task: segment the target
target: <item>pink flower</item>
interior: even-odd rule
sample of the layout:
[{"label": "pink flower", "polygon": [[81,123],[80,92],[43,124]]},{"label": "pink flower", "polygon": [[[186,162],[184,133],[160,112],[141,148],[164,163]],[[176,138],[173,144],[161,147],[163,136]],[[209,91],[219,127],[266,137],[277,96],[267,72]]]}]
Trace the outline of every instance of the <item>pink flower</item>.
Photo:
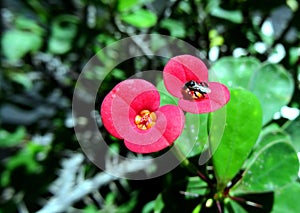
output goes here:
[{"label": "pink flower", "polygon": [[183,110],[189,112],[198,114],[202,113],[206,113],[214,111],[222,107],[228,102],[230,98],[230,94],[228,88],[224,85],[220,83],[216,82],[208,82],[208,72],[207,68],[203,62],[199,58],[189,55],[180,55],[170,59],[164,68],[163,75],[164,83],[168,92],[179,99],[178,106]]},{"label": "pink flower", "polygon": [[115,86],[111,92],[106,96],[102,103],[100,112],[101,114],[103,124],[110,134],[120,139],[124,139],[124,142],[127,148],[134,152],[141,153],[149,153],[159,151],[171,145],[181,133],[183,129],[185,120],[183,112],[179,107],[172,105],[167,105],[160,107],[160,96],[155,86],[145,80],[139,79],[130,79],[122,82]]}]

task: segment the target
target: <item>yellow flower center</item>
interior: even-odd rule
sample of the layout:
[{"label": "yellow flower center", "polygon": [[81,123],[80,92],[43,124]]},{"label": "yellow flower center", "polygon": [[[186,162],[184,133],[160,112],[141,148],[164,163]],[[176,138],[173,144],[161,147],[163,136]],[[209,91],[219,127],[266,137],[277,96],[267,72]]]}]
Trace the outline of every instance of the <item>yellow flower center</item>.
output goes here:
[{"label": "yellow flower center", "polygon": [[147,130],[151,128],[155,125],[157,118],[156,114],[153,112],[148,111],[150,110],[143,110],[137,115],[136,115],[135,119],[135,123],[138,128],[143,130]]}]

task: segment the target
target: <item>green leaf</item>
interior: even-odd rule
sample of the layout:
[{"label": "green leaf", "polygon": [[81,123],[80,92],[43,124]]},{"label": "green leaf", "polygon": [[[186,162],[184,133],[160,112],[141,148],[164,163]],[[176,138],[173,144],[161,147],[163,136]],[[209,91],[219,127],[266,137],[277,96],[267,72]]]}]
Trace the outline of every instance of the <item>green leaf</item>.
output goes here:
[{"label": "green leaf", "polygon": [[196,114],[186,113],[185,118],[185,124],[184,129],[182,133],[179,138],[175,141],[175,145],[179,147],[180,151],[187,157],[192,157],[199,154],[204,151],[204,147],[207,143],[208,139],[207,128],[207,114]]},{"label": "green leaf", "polygon": [[253,92],[259,99],[262,105],[263,111],[263,124],[265,124],[271,120],[272,120],[274,113],[278,112],[280,108],[286,105],[291,99],[294,89],[294,85],[292,77],[289,74],[284,68],[278,65],[269,63],[262,65],[260,63],[257,59],[249,57],[237,58],[229,57],[225,57],[216,62],[211,68],[211,70],[216,76],[216,80],[221,82],[229,87],[241,87],[246,88]]},{"label": "green leaf", "polygon": [[36,174],[41,173],[44,169],[40,163],[37,159],[38,154],[46,156],[49,150],[50,150],[50,146],[44,146],[37,144],[33,142],[28,142],[26,146],[19,150],[19,152],[15,154],[10,157],[9,158],[5,165],[5,170],[1,175],[0,180],[0,184],[1,186],[5,186],[9,184],[11,180],[10,177],[12,172],[19,167],[23,166],[29,174]]},{"label": "green leaf", "polygon": [[228,87],[239,87],[248,88],[250,79],[255,70],[256,70],[260,67],[260,63],[256,58],[250,57],[235,58],[233,57],[224,57],[214,63],[210,69],[210,72],[213,72],[216,76],[216,81],[219,81],[224,84]]},{"label": "green leaf", "polygon": [[169,19],[164,19],[161,23],[161,27],[167,29],[170,33],[170,35],[179,38],[184,38],[186,34],[185,26],[184,26],[183,22],[177,20]]},{"label": "green leaf", "polygon": [[155,200],[149,202],[145,205],[144,206],[141,213],[152,213],[154,211],[155,201]]},{"label": "green leaf", "polygon": [[261,133],[259,139],[256,144],[255,149],[256,150],[258,150],[262,148],[266,145],[273,142],[285,141],[291,143],[291,139],[290,139],[289,135],[280,128],[270,127],[266,128],[264,128]]},{"label": "green leaf", "polygon": [[298,116],[295,120],[294,119],[286,129],[287,133],[289,133],[290,136],[293,144],[297,151],[300,152],[300,130],[299,132],[300,126],[300,116]]},{"label": "green leaf", "polygon": [[211,15],[215,16],[216,17],[230,21],[234,23],[241,24],[243,20],[243,16],[241,11],[237,10],[232,11],[226,10],[223,9],[219,7],[216,7],[211,10]]},{"label": "green leaf", "polygon": [[239,213],[247,213],[247,212],[240,204],[235,201],[231,200],[229,200],[225,207],[225,213],[231,213],[233,212],[236,213],[234,212]]},{"label": "green leaf", "polygon": [[11,29],[13,30],[6,31],[1,39],[3,51],[4,56],[8,59],[10,63],[14,63],[23,57],[28,53],[31,53],[37,51],[42,45],[42,39],[40,35],[34,33],[29,31],[24,31],[15,29]]},{"label": "green leaf", "polygon": [[[230,92],[232,97],[226,107],[226,123],[224,131],[221,139],[213,136],[218,130],[210,131],[210,142],[213,150],[217,150],[211,154],[213,154],[212,158],[216,176],[220,190],[222,190],[226,185],[238,172],[241,168],[244,162],[248,156],[256,141],[260,132],[262,123],[262,110],[258,99],[249,91],[242,89],[232,89]],[[212,119],[219,114],[215,112],[211,114],[211,119]],[[216,123],[217,129],[221,128]],[[213,125],[211,129],[215,128]]]},{"label": "green leaf", "polygon": [[158,213],[162,212],[162,211],[164,207],[163,197],[162,194],[159,194],[155,201],[154,212],[154,213]]},{"label": "green leaf", "polygon": [[285,106],[291,99],[294,89],[294,83],[292,78],[289,74],[284,68],[280,66],[275,64],[271,64],[267,63],[262,66],[261,68],[256,71],[251,80],[250,86],[250,90],[257,96],[260,101],[262,105],[263,111],[263,124],[265,124],[271,120],[272,120],[274,113],[278,112],[282,106]]},{"label": "green leaf", "polygon": [[[186,187],[186,192],[191,194],[192,197],[194,197],[194,195],[200,195],[204,196],[206,194],[207,190],[208,187],[206,182],[202,181],[198,176],[196,177],[189,177],[188,182],[187,189]],[[189,196],[187,193],[187,197]]]},{"label": "green leaf", "polygon": [[78,25],[78,17],[70,15],[63,15],[56,17],[52,24],[51,29],[51,36],[49,40],[49,44],[48,49],[51,53],[57,54],[61,54],[65,53],[71,49],[73,40],[77,34],[78,28],[77,23]]},{"label": "green leaf", "polygon": [[87,206],[81,211],[84,213],[99,213],[99,212],[98,208],[94,205],[91,204]]},{"label": "green leaf", "polygon": [[199,213],[201,211],[202,205],[200,204],[198,204],[194,209],[192,212],[193,213]]},{"label": "green leaf", "polygon": [[26,73],[10,72],[8,74],[10,79],[15,82],[21,85],[26,89],[28,89],[32,88],[33,84],[32,79],[28,77],[28,74]]},{"label": "green leaf", "polygon": [[15,25],[16,29],[27,31],[28,31],[32,32],[38,35],[42,35],[44,34],[44,30],[37,24],[35,20],[30,19],[21,16],[16,18]]},{"label": "green leaf", "polygon": [[163,106],[169,104],[173,105],[177,105],[178,101],[178,98],[176,98],[169,93],[165,87],[163,80],[160,80],[157,84],[157,90],[159,91],[160,95],[160,105]]},{"label": "green leaf", "polygon": [[129,10],[135,6],[139,3],[139,0],[118,0],[118,11],[125,11]]},{"label": "green leaf", "polygon": [[146,3],[150,3],[154,0],[118,0],[118,5],[117,7],[118,11],[123,12],[131,10],[135,10],[134,9],[142,6],[143,5],[148,4]]},{"label": "green leaf", "polygon": [[26,131],[24,127],[18,127],[15,132],[11,133],[5,130],[1,129],[0,130],[0,147],[12,147],[21,144],[26,135]]},{"label": "green leaf", "polygon": [[299,198],[300,192],[300,184],[295,182],[281,189],[276,191],[275,194],[274,206],[273,207],[272,213],[284,213],[282,212],[289,213],[300,212]]},{"label": "green leaf", "polygon": [[151,27],[155,25],[157,21],[157,15],[152,12],[148,10],[143,9],[139,9],[139,10],[134,11],[131,13],[122,14],[121,16],[121,20],[129,24],[139,28],[147,28]]},{"label": "green leaf", "polygon": [[282,188],[288,184],[292,182],[296,181],[299,167],[299,163],[298,159],[297,154],[291,144],[287,142],[283,141],[274,141],[273,143],[269,143],[259,151],[255,155],[245,172],[245,174],[242,180],[234,191],[234,192],[245,193],[258,193],[272,191]]}]

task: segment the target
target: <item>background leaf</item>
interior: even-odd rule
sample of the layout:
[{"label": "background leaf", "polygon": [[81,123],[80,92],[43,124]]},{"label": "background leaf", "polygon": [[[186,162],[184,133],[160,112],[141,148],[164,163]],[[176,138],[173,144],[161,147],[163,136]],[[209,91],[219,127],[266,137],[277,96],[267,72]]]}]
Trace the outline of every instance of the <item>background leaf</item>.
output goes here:
[{"label": "background leaf", "polygon": [[243,19],[243,15],[242,15],[241,11],[237,10],[232,11],[221,9],[223,8],[217,7],[211,11],[211,14],[216,17],[230,21],[234,23],[242,23]]},{"label": "background leaf", "polygon": [[118,11],[124,11],[129,10],[133,7],[137,5],[139,2],[139,0],[118,0]]},{"label": "background leaf", "polygon": [[288,132],[291,138],[293,144],[297,151],[300,152],[300,130],[299,132],[300,128],[300,116],[299,116],[294,120],[293,120],[285,130]]},{"label": "background leaf", "polygon": [[154,26],[156,24],[157,18],[156,14],[148,10],[142,9],[138,9],[140,10],[133,11],[132,13],[124,14],[121,15],[121,20],[136,27],[141,28],[146,28]]},{"label": "background leaf", "polygon": [[221,82],[227,86],[230,87],[242,87],[246,89],[249,87],[249,82],[252,75],[254,71],[258,69],[260,67],[260,63],[259,60],[253,57],[244,57],[240,58],[228,57],[224,57],[214,63],[210,69],[211,72],[216,75],[216,80]]},{"label": "background leaf", "polygon": [[42,40],[41,36],[36,34],[32,32],[14,29],[11,30],[7,31],[6,31],[1,39],[3,51],[4,56],[12,63],[13,63],[25,56],[28,53],[37,51],[41,46],[43,41]]},{"label": "background leaf", "polygon": [[296,181],[299,167],[299,163],[298,159],[297,154],[291,144],[287,142],[283,141],[277,142],[279,141],[274,140],[274,142],[268,144],[256,153],[251,163],[246,170],[245,175],[240,183],[235,190],[240,193],[249,193],[275,191],[283,187],[292,182]]},{"label": "background leaf", "polygon": [[215,76],[216,80],[221,82],[230,88],[241,87],[248,89],[256,95],[260,101],[263,109],[263,124],[267,124],[273,117],[276,112],[280,111],[281,107],[286,106],[291,99],[294,89],[294,83],[290,74],[282,67],[276,64],[267,63],[261,64],[256,58],[248,57],[237,58],[229,57],[224,57],[212,65],[211,70]]},{"label": "background leaf", "polygon": [[250,86],[250,90],[258,97],[262,105],[263,111],[263,124],[265,124],[271,120],[276,112],[280,111],[281,107],[286,105],[290,100],[292,96],[294,89],[294,84],[292,79],[285,69],[280,66],[275,64],[270,64],[268,63],[263,65],[260,69],[255,72],[251,80]]},{"label": "background leaf", "polygon": [[275,199],[273,208],[272,213],[280,213],[285,212],[289,213],[300,212],[299,198],[300,190],[300,184],[295,182],[294,182],[283,188],[276,191],[275,194]]}]

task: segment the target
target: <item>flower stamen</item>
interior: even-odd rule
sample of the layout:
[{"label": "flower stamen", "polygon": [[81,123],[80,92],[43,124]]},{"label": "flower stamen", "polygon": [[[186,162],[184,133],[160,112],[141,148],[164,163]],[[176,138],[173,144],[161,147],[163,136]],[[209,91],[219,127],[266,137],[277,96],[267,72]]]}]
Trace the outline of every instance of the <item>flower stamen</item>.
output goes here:
[{"label": "flower stamen", "polygon": [[148,111],[150,110],[142,110],[140,113],[135,116],[135,123],[138,128],[143,130],[147,130],[151,128],[155,125],[157,118],[156,114],[153,112]]}]

